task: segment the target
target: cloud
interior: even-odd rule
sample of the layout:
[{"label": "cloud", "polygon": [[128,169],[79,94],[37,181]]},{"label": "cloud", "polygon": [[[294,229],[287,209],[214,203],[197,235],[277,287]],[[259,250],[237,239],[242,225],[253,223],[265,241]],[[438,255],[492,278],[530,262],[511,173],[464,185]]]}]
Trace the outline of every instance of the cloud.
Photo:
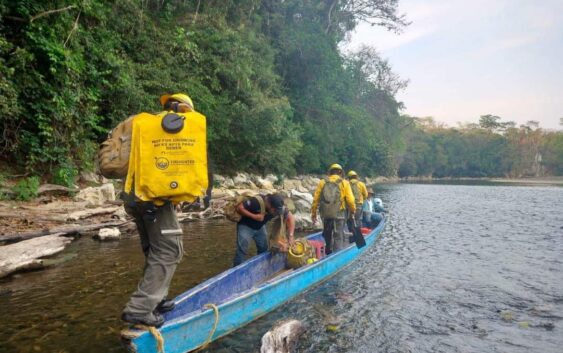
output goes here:
[{"label": "cloud", "polygon": [[498,49],[507,49],[519,47],[527,45],[537,41],[541,37],[537,34],[525,34],[523,35],[515,36],[499,40],[496,44]]},{"label": "cloud", "polygon": [[377,48],[384,57],[388,57],[394,69],[401,77],[410,79],[409,87],[400,93],[398,99],[406,103],[407,113],[421,116],[434,115],[438,120],[447,121],[452,125],[456,121],[475,121],[479,115],[488,113],[497,114],[508,120],[515,120],[520,123],[529,120],[539,120],[544,127],[558,128],[558,117],[563,116],[563,101],[560,97],[563,90],[563,28],[563,0],[526,1],[522,0],[432,0],[400,0],[399,12],[404,13],[412,24],[405,29],[403,34],[397,35],[375,27],[360,25],[347,46],[351,48],[366,44]]},{"label": "cloud", "polygon": [[379,28],[373,29],[371,26],[362,24],[359,27],[354,36],[354,40],[349,43],[348,47],[351,49],[356,48],[364,44],[376,47],[379,51],[388,51],[405,45],[413,42],[419,39],[430,35],[437,30],[437,26],[429,27],[411,28],[405,33],[398,35]]}]

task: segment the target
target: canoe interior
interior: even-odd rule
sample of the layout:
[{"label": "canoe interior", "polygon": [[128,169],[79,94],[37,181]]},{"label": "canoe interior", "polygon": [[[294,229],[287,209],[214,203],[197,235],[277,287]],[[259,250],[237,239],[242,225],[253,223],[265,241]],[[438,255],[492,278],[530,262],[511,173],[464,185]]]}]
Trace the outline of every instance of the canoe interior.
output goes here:
[{"label": "canoe interior", "polygon": [[[286,258],[286,254],[274,254],[266,252],[247,261],[214,277],[213,277],[175,298],[176,308],[172,311],[164,315],[167,323],[176,319],[186,317],[201,311],[206,303],[214,303],[218,306],[225,302],[266,282],[290,272],[285,270]],[[323,240],[321,232],[309,235],[306,238],[310,240]]]}]

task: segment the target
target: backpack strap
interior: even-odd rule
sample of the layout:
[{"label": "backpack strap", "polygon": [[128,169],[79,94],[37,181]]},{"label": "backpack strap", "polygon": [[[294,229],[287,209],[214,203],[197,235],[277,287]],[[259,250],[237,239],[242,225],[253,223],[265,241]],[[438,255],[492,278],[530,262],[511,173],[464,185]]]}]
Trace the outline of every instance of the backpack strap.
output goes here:
[{"label": "backpack strap", "polygon": [[266,213],[265,202],[264,197],[260,195],[257,195],[253,197],[256,198],[260,206],[260,214],[264,214]]},{"label": "backpack strap", "polygon": [[324,180],[325,180],[325,184],[328,183],[333,183],[338,185],[344,180],[341,178],[340,177],[337,181],[333,182],[328,178],[330,177],[325,177]]}]

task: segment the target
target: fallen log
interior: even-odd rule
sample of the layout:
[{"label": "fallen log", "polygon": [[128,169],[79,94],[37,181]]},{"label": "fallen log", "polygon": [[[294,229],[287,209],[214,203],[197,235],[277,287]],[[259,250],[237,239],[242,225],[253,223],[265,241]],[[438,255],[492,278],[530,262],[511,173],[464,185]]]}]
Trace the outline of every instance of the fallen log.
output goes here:
[{"label": "fallen log", "polygon": [[38,190],[38,194],[41,195],[47,193],[57,193],[70,194],[74,192],[78,192],[80,190],[77,188],[69,188],[64,186],[52,184],[44,184],[40,186]]},{"label": "fallen log", "polygon": [[109,227],[116,227],[124,225],[131,221],[112,221],[114,222],[109,222],[86,225],[74,226],[68,226],[56,227],[49,229],[45,229],[38,231],[33,231],[15,234],[0,235],[0,241],[5,242],[15,242],[24,240],[56,234],[64,235],[80,233],[95,230],[102,228]]},{"label": "fallen log", "polygon": [[40,258],[52,255],[62,251],[73,240],[67,237],[59,236],[62,234],[53,234],[41,238],[33,239],[13,244],[0,247],[0,278],[4,277],[14,272],[21,270],[26,270],[42,268],[44,266]]},{"label": "fallen log", "polygon": [[18,210],[20,211],[16,211],[6,212],[0,211],[0,217],[11,218],[26,219],[30,220],[31,219],[35,221],[58,222],[62,222],[66,221],[66,217],[62,215],[50,215],[27,212],[22,212],[22,210]]},{"label": "fallen log", "polygon": [[113,213],[120,209],[122,207],[116,206],[112,206],[114,207],[100,207],[92,209],[88,209],[79,211],[72,212],[67,215],[67,220],[77,220],[103,214]]}]

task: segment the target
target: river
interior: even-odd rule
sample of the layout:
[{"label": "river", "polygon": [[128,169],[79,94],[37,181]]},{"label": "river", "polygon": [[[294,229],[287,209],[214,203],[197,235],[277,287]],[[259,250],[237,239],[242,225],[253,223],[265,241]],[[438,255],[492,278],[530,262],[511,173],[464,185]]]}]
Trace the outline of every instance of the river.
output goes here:
[{"label": "river", "polygon": [[[240,330],[211,344],[205,352],[259,352],[261,336],[279,319],[298,318],[308,326],[308,332],[299,343],[298,352],[530,352],[563,353],[563,187],[490,184],[432,184],[377,184],[376,192],[390,211],[388,223],[376,245],[357,261],[333,278]],[[143,260],[137,238],[131,237],[112,243],[99,243],[88,238],[77,240],[61,255],[70,258],[66,263],[43,271],[23,273],[0,281],[0,352],[51,352],[55,353],[126,352],[119,344],[120,312],[139,279]],[[171,295],[175,295],[230,266],[234,252],[234,225],[226,221],[185,224],[185,257],[178,269],[171,288]]]}]

